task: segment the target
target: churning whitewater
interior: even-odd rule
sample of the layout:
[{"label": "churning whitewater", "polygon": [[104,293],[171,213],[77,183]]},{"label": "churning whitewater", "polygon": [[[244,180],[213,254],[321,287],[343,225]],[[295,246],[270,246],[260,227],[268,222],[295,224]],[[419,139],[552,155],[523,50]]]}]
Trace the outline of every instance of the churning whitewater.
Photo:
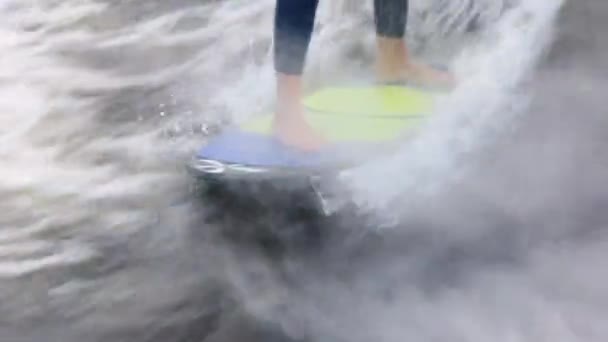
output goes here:
[{"label": "churning whitewater", "polygon": [[[272,65],[273,0],[236,1],[4,0],[0,5],[0,341],[163,341],[311,340],[320,341],[605,341],[608,336],[605,326],[608,278],[602,275],[606,249],[607,157],[602,98],[608,83],[605,71],[608,4],[601,0],[412,0],[407,40],[418,59],[449,66],[463,82],[453,92],[442,97],[434,117],[394,154],[346,172],[340,180],[369,223],[331,222],[325,229],[335,232],[325,252],[270,257],[262,248],[235,242],[220,232],[245,230],[261,223],[288,230],[281,218],[255,223],[234,215],[210,222],[212,204],[196,196],[184,165],[205,140],[221,128],[269,110],[274,100],[274,75]],[[358,82],[370,79],[374,54],[372,0],[322,1],[307,64],[307,85]]]}]

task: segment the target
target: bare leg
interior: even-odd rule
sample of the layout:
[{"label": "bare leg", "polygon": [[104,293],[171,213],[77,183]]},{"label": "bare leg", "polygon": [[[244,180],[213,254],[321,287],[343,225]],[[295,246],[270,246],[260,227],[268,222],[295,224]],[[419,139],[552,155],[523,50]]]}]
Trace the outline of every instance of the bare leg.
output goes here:
[{"label": "bare leg", "polygon": [[453,86],[455,82],[452,76],[448,73],[434,69],[426,65],[415,62],[411,60],[404,38],[408,12],[409,0],[374,0],[374,11],[376,28],[378,52],[377,67],[376,66],[378,80],[385,82],[398,82],[407,81],[422,86],[429,87],[448,88]]},{"label": "bare leg", "polygon": [[277,79],[277,105],[273,128],[275,136],[284,144],[306,150],[317,150],[325,144],[325,140],[323,136],[312,127],[305,117],[302,102],[302,85],[301,76],[297,75],[291,75],[279,73]]},{"label": "bare leg", "polygon": [[277,0],[275,16],[275,68],[277,72],[277,104],[273,127],[275,135],[284,144],[306,150],[314,150],[319,148],[326,142],[320,133],[316,132],[306,120],[302,103],[302,76],[307,52],[313,29],[318,0]]}]

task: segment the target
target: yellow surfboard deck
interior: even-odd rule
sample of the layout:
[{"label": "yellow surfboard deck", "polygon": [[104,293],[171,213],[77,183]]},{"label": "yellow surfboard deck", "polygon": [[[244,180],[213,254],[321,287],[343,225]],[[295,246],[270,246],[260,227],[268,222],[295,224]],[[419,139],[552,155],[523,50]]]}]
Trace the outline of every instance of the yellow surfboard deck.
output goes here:
[{"label": "yellow surfboard deck", "polygon": [[[406,133],[418,127],[433,111],[434,97],[431,93],[401,86],[363,86],[359,87],[329,87],[315,92],[304,99],[303,103],[306,110],[306,117],[310,124],[321,132],[331,142],[357,141],[362,142],[380,142],[393,140]],[[247,132],[269,135],[272,133],[272,114],[267,114],[256,118],[242,125],[241,129]]]}]

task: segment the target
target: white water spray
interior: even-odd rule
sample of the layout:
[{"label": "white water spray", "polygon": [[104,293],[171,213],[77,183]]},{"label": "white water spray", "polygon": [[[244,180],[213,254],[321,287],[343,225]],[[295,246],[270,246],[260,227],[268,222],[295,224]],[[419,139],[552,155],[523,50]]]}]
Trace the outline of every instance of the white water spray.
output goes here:
[{"label": "white water spray", "polygon": [[475,151],[492,143],[492,139],[510,128],[524,110],[528,96],[519,91],[521,85],[532,73],[536,64],[551,42],[555,19],[563,1],[544,0],[525,1],[508,12],[484,38],[479,44],[464,51],[454,65],[460,84],[454,92],[441,100],[433,117],[411,141],[406,142],[398,153],[345,174],[346,181],[350,183],[360,206],[378,212],[381,221],[391,222],[392,217],[399,214],[400,209],[418,197],[431,196],[439,192],[466,171],[467,166],[464,158],[474,155]]}]

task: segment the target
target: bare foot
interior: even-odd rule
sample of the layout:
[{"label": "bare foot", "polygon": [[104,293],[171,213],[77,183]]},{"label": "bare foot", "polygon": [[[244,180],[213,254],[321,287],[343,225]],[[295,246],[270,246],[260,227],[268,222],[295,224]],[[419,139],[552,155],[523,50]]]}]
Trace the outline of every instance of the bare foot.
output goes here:
[{"label": "bare foot", "polygon": [[377,39],[378,44],[377,75],[378,79],[383,82],[395,82],[399,83],[404,82],[423,87],[432,88],[453,88],[457,81],[447,72],[441,71],[424,64],[416,63],[411,60],[409,54],[406,44],[402,39],[390,38],[378,36]]},{"label": "bare foot", "polygon": [[393,83],[400,83],[405,82],[415,86],[434,89],[453,89],[456,85],[456,79],[448,72],[443,71],[421,63],[407,62],[399,63],[398,66],[385,67],[379,72],[378,77],[381,82]]},{"label": "bare foot", "polygon": [[456,79],[448,72],[442,71],[425,64],[410,62],[404,65],[400,73],[399,73],[404,80],[411,82],[415,85],[431,88],[450,89],[456,87]]},{"label": "bare foot", "polygon": [[294,75],[278,73],[277,84],[277,107],[273,127],[274,134],[280,142],[286,145],[307,151],[312,151],[320,149],[325,143],[325,138],[310,125],[305,116],[303,107],[301,103],[302,95],[302,83],[300,75]]},{"label": "bare foot", "polygon": [[301,108],[295,109],[285,115],[278,115],[275,120],[273,129],[275,135],[279,141],[286,145],[310,152],[322,148],[326,143],[325,137],[314,129],[306,119]]}]

